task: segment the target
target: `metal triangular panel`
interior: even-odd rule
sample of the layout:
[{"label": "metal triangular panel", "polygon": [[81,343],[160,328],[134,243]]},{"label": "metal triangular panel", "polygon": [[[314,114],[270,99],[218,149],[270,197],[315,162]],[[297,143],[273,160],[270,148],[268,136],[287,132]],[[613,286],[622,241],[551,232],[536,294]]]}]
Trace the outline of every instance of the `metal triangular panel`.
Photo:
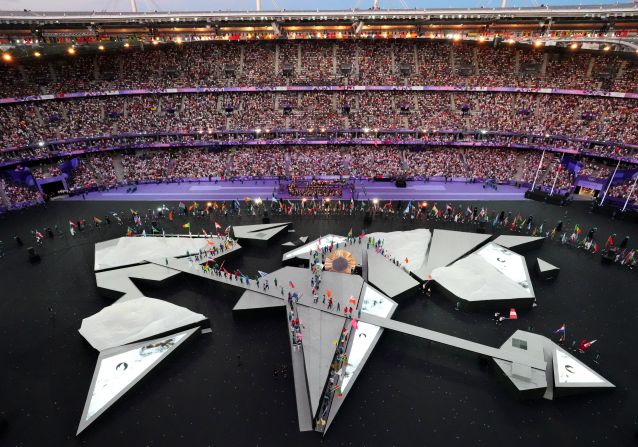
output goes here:
[{"label": "metal triangular panel", "polygon": [[265,308],[282,307],[286,305],[284,300],[269,295],[249,290],[247,290],[235,305],[233,311]]},{"label": "metal triangular panel", "polygon": [[433,234],[428,253],[427,259],[423,266],[413,273],[422,280],[427,280],[432,271],[436,268],[443,267],[448,265],[471,251],[488,240],[492,236],[484,234],[454,231],[435,229]]},{"label": "metal triangular panel", "polygon": [[77,435],[85,429],[127,392],[163,360],[194,334],[199,332],[200,327],[196,327],[189,330],[152,340],[110,349],[100,352],[78,429]]},{"label": "metal triangular panel", "polygon": [[336,351],[335,341],[339,339],[345,323],[345,318],[321,310],[299,305],[297,310],[302,327],[303,339],[302,344],[310,401],[313,415],[316,415],[329,372]]},{"label": "metal triangular panel", "polygon": [[544,237],[530,236],[502,235],[496,238],[493,242],[504,247],[514,251],[524,251],[535,248],[539,248],[542,244],[545,238]]}]

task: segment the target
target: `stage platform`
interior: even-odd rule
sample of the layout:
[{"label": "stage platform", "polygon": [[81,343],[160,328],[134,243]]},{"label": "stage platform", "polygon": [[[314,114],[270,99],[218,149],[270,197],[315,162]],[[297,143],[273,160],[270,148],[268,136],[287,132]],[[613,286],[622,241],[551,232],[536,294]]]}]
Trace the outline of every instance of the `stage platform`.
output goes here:
[{"label": "stage platform", "polygon": [[[138,184],[135,193],[127,192],[130,186],[123,186],[104,191],[86,193],[83,199],[82,195],[69,197],[65,200],[130,201],[179,201],[237,200],[241,202],[247,196],[253,198],[261,197],[266,202],[274,194],[279,198],[286,200],[297,200],[301,198],[279,193],[279,183],[275,180],[259,180],[207,182],[203,180],[198,182],[164,183]],[[341,199],[370,200],[374,199],[385,200],[435,200],[449,201],[460,200],[467,201],[524,200],[524,189],[508,185],[499,185],[498,190],[483,187],[483,183],[409,181],[406,188],[398,188],[391,182],[355,181],[355,196],[346,191]]]}]

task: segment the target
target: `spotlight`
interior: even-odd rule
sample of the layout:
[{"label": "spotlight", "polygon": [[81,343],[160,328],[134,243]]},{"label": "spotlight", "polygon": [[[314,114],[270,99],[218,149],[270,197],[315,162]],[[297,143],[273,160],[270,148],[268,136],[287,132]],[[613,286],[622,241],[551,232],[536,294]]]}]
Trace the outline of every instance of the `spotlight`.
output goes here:
[{"label": "spotlight", "polygon": [[543,44],[544,43],[540,40],[537,40],[534,42],[534,46],[537,47],[537,48],[542,46]]},{"label": "spotlight", "polygon": [[482,43],[486,41],[486,38],[484,36],[480,36],[478,39],[479,43]]},{"label": "spotlight", "polygon": [[177,37],[176,39],[176,43],[179,44],[183,43],[182,42],[182,38],[181,37]]},{"label": "spotlight", "polygon": [[33,56],[37,58],[41,57],[41,53],[37,51],[36,50],[33,54]]},{"label": "spotlight", "polygon": [[576,50],[578,48],[578,44],[576,43],[572,43],[570,46],[570,47],[572,50]]},{"label": "spotlight", "polygon": [[609,51],[611,50],[611,46],[606,46],[602,49],[605,51]]},{"label": "spotlight", "polygon": [[39,141],[38,144],[39,147],[43,147],[45,143],[43,141]]},{"label": "spotlight", "polygon": [[507,40],[506,43],[510,45],[513,45],[515,42],[515,40],[511,38]]},{"label": "spotlight", "polygon": [[379,203],[379,199],[375,198],[372,201],[374,205],[378,205]]},{"label": "spotlight", "polygon": [[67,50],[68,54],[71,55],[75,55],[76,53],[76,52],[75,48],[71,47],[70,46]]},{"label": "spotlight", "polygon": [[99,45],[98,48],[98,50],[102,51],[106,50],[105,49],[104,45]]},{"label": "spotlight", "polygon": [[427,207],[427,202],[425,201],[422,202],[422,206],[423,208]]},{"label": "spotlight", "polygon": [[207,202],[207,207],[211,207],[212,206],[212,202],[208,201],[210,202]]},{"label": "spotlight", "polygon": [[9,53],[3,53],[2,56],[3,61],[7,62],[11,62],[13,59],[12,55]]},{"label": "spotlight", "polygon": [[152,39],[152,44],[154,45],[158,45],[159,43],[159,41],[155,39],[153,41]]},{"label": "spotlight", "polygon": [[129,48],[130,46],[131,45],[127,42],[123,44],[124,48]]}]

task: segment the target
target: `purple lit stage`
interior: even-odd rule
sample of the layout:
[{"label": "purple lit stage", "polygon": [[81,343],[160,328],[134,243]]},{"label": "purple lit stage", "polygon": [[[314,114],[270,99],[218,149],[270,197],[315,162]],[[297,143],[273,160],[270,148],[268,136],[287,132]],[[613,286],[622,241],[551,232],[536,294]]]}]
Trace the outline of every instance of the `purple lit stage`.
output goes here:
[{"label": "purple lit stage", "polygon": [[[241,200],[245,197],[260,197],[265,200],[269,199],[274,193],[278,199],[295,199],[286,193],[282,194],[277,180],[249,181],[188,182],[178,183],[140,184],[135,192],[126,192],[132,187],[124,186],[104,191],[93,192],[85,194],[86,200],[125,201],[151,200],[156,201],[185,200]],[[451,201],[466,200],[523,200],[526,189],[507,185],[499,185],[497,190],[488,187],[484,188],[482,183],[448,182],[435,182],[409,181],[406,188],[397,188],[393,182],[379,182],[363,180],[355,182],[354,200],[370,200],[375,198],[381,200],[447,200]],[[352,193],[345,187],[342,199],[350,200]],[[67,198],[69,200],[84,200],[82,195]]]}]

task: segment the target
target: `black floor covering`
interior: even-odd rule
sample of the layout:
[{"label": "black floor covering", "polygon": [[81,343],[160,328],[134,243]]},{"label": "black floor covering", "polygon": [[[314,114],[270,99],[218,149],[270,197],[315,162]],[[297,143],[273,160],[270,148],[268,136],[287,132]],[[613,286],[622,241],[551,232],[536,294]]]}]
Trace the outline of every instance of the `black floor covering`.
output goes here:
[{"label": "black floor covering", "polygon": [[[167,284],[140,286],[147,295],[160,298],[202,313],[210,319],[213,333],[201,336],[170,358],[76,439],[75,434],[98,354],[77,332],[82,318],[92,315],[113,301],[97,293],[92,267],[94,242],[124,235],[126,227],[113,224],[69,237],[68,218],[103,216],[106,212],[155,207],[158,203],[58,202],[0,217],[0,236],[8,254],[0,260],[0,446],[175,446],[270,446],[303,445],[352,446],[597,445],[614,446],[637,445],[638,427],[638,279],[635,269],[601,265],[600,258],[550,241],[526,256],[530,270],[536,255],[563,269],[555,282],[533,282],[539,306],[519,314],[519,319],[496,327],[489,312],[466,313],[454,311],[454,305],[436,292],[429,300],[420,295],[401,302],[393,318],[498,347],[515,329],[529,329],[548,336],[566,322],[568,343],[585,338],[599,340],[581,359],[615,384],[618,389],[549,401],[516,401],[498,381],[493,371],[471,354],[451,350],[415,338],[386,331],[326,436],[298,432],[292,376],[273,378],[272,369],[285,364],[291,369],[284,310],[258,312],[238,318],[231,311],[241,292],[217,288],[214,283],[185,275]],[[362,216],[323,218],[293,217],[295,233],[286,233],[266,250],[247,247],[229,265],[253,276],[258,270],[271,271],[280,267],[280,243],[297,237],[362,230]],[[638,242],[638,227],[589,213],[586,205],[576,203],[564,208],[532,202],[488,202],[489,210],[503,209],[547,220],[546,228],[562,218],[570,230],[576,222],[586,231],[594,225],[603,243],[610,232],[632,235],[632,244]],[[14,247],[12,237],[19,233],[28,245],[34,245],[30,230],[58,224],[66,236],[44,239],[41,264],[29,265],[25,248]],[[367,232],[400,230],[423,226],[473,231],[471,226],[432,222],[415,224],[398,218],[378,218],[367,228]],[[257,217],[243,216],[230,219],[216,218],[222,225],[258,223]],[[172,223],[160,222],[168,233],[186,221],[179,217]],[[202,221],[192,219],[193,232],[201,232]]]}]

